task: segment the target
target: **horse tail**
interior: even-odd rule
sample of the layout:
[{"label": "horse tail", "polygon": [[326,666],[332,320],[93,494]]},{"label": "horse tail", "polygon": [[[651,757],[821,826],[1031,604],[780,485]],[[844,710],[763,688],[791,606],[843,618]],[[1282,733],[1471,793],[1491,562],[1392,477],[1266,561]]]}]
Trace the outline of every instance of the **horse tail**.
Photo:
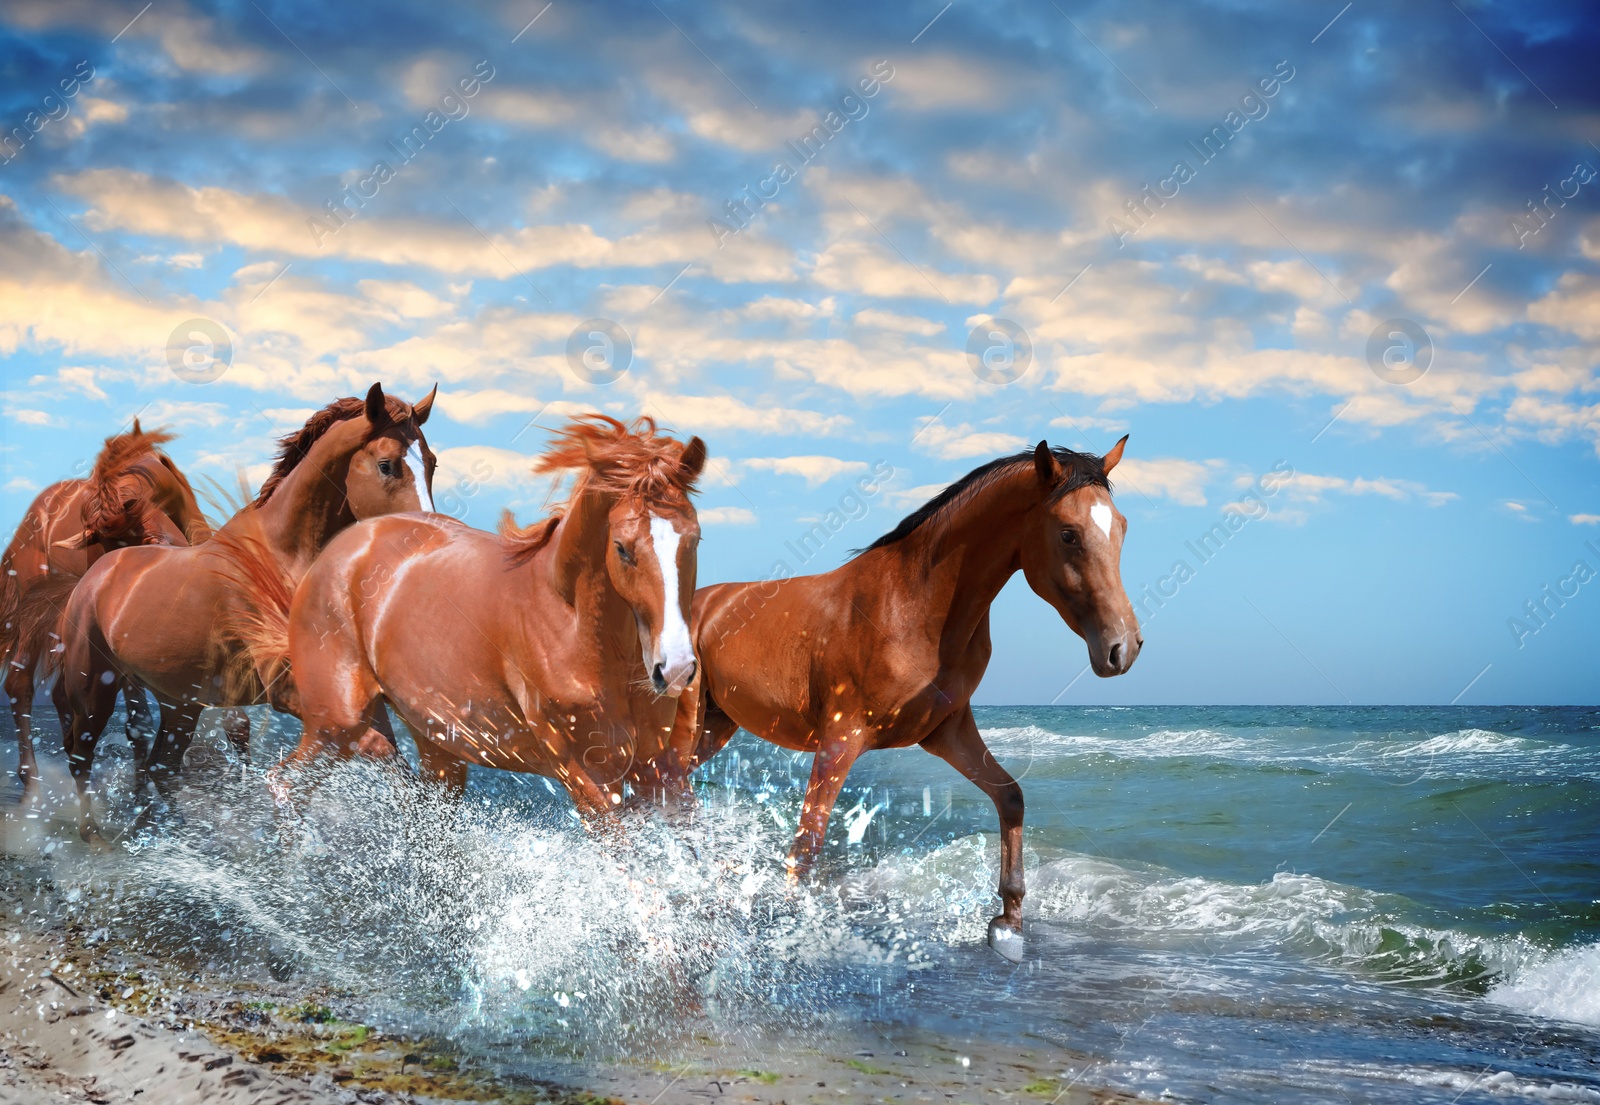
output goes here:
[{"label": "horse tail", "polygon": [[32,584],[18,599],[15,616],[16,646],[15,656],[31,657],[38,679],[43,683],[58,674],[63,651],[64,624],[68,602],[81,577],[71,573],[52,571]]},{"label": "horse tail", "polygon": [[243,645],[246,660],[240,670],[228,672],[228,681],[242,687],[259,678],[270,702],[291,702],[294,694],[289,652],[289,616],[295,585],[272,551],[257,539],[221,530],[214,534],[207,543],[225,553],[227,567],[215,569],[231,583],[240,601],[228,604],[222,619],[222,631]]}]

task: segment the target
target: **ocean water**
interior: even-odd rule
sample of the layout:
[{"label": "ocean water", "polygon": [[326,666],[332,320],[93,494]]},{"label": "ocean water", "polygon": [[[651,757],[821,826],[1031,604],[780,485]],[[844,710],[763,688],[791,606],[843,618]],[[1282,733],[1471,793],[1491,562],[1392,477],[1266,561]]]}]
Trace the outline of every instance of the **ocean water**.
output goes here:
[{"label": "ocean water", "polygon": [[[593,834],[577,824],[565,799],[538,778],[476,770],[460,807],[366,765],[339,770],[317,788],[297,823],[276,817],[256,769],[230,760],[218,740],[192,754],[189,787],[159,826],[103,858],[77,848],[58,740],[47,736],[51,799],[23,842],[9,844],[12,870],[52,883],[60,915],[96,938],[122,940],[227,977],[317,981],[369,995],[363,1013],[377,1024],[446,1034],[497,1059],[634,1055],[670,1061],[696,1032],[759,1050],[890,1023],[945,1034],[968,1045],[1051,1041],[1091,1057],[1069,1077],[1175,1101],[1600,1102],[1600,710],[1589,708],[1007,707],[977,711],[992,753],[1022,780],[1027,802],[1026,958],[1013,967],[984,946],[985,923],[996,910],[996,819],[989,801],[940,761],[916,749],[870,754],[859,762],[836,810],[820,880],[805,893],[785,890],[781,868],[810,762],[741,733],[697,778],[702,814],[689,826],[636,817],[617,833]],[[108,828],[130,820],[125,760],[113,750],[101,772]],[[290,723],[262,718],[254,760],[267,763],[295,737]]]}]

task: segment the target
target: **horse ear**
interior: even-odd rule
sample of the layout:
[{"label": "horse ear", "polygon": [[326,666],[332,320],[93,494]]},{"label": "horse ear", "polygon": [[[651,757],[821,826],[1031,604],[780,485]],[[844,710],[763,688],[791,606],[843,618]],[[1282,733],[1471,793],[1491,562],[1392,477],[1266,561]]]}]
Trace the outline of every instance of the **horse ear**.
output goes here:
[{"label": "horse ear", "polygon": [[1062,467],[1051,451],[1046,440],[1040,440],[1034,452],[1034,461],[1037,475],[1041,484],[1046,487],[1054,487],[1061,479],[1063,475]]},{"label": "horse ear", "polygon": [[365,413],[374,433],[388,425],[390,420],[385,396],[380,382],[375,382],[369,390],[365,400]]},{"label": "horse ear", "polygon": [[137,414],[132,420],[131,434],[137,436],[142,434],[141,426]]},{"label": "horse ear", "polygon": [[54,547],[70,550],[80,550],[86,548],[91,542],[92,536],[90,531],[86,529],[75,536],[57,541],[53,543]]},{"label": "horse ear", "polygon": [[683,482],[690,485],[699,477],[707,458],[707,446],[701,437],[694,436],[689,441],[680,459],[680,468],[683,474]]},{"label": "horse ear", "polygon": [[1108,475],[1120,461],[1129,436],[1125,434],[1104,457],[1102,461],[1103,472]]},{"label": "horse ear", "polygon": [[412,409],[414,422],[418,425],[426,424],[437,393],[437,382],[428,395],[414,405]]}]

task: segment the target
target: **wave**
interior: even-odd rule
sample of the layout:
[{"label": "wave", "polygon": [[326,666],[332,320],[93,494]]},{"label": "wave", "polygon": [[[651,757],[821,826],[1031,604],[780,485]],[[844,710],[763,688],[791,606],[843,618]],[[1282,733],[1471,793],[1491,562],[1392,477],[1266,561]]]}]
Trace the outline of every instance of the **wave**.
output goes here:
[{"label": "wave", "polygon": [[1353,1081],[1385,1082],[1455,1093],[1454,1102],[1470,1092],[1479,1095],[1556,1103],[1600,1103],[1600,1090],[1573,1082],[1542,1080],[1516,1074],[1508,1070],[1471,1072],[1446,1068],[1409,1067],[1398,1064],[1354,1064],[1312,1060],[1297,1064],[1297,1069],[1326,1078],[1329,1089],[1345,1088]]},{"label": "wave", "polygon": [[[1043,860],[1030,856],[1025,917],[1152,943],[1201,940],[1213,951],[1252,951],[1266,947],[1356,971],[1376,980],[1478,993],[1491,987],[1495,1002],[1537,1015],[1600,1024],[1600,944],[1584,950],[1572,963],[1523,936],[1475,933],[1421,919],[1419,907],[1403,896],[1379,893],[1312,876],[1282,872],[1262,884],[1237,884],[1071,853]],[[889,858],[852,878],[853,895],[894,895],[911,911],[942,903],[949,912],[941,937],[954,942],[981,939],[993,902],[999,848],[991,835],[975,833],[922,856]]]},{"label": "wave", "polygon": [[1512,777],[1600,778],[1600,750],[1473,728],[1416,739],[1335,738],[1311,747],[1304,739],[1288,740],[1268,730],[1248,735],[1212,729],[1159,730],[1140,736],[1065,735],[1033,724],[982,730],[985,741],[998,754],[1031,760],[1086,756],[1128,760],[1211,759],[1250,765],[1302,765],[1325,768],[1354,769],[1413,778]]},{"label": "wave", "polygon": [[1600,1027],[1600,943],[1560,951],[1547,959],[1494,986],[1489,993],[1489,998],[1499,1004],[1523,1013]]}]

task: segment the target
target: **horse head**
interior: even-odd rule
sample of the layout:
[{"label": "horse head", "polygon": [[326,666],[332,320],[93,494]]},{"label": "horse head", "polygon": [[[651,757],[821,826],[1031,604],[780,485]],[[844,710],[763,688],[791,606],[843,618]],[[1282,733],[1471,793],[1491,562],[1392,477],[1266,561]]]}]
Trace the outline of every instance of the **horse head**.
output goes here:
[{"label": "horse head", "polygon": [[641,418],[630,427],[605,415],[588,415],[570,422],[539,462],[537,471],[583,470],[569,502],[554,561],[556,588],[572,602],[580,576],[602,569],[610,590],[631,612],[648,681],[658,695],[678,696],[693,678],[697,669],[688,624],[697,573],[698,517],[689,496],[706,460],[706,445],[697,436],[684,443],[656,434],[653,419]]},{"label": "horse head", "polygon": [[357,520],[389,513],[434,509],[431,486],[437,461],[422,432],[437,393],[437,385],[415,405],[385,396],[380,383],[374,383],[365,398],[364,416],[367,425],[359,449],[352,455],[348,469],[346,492],[351,510]]},{"label": "horse head", "polygon": [[98,558],[92,550],[105,551],[135,545],[187,545],[208,537],[211,531],[198,506],[189,483],[174,463],[156,447],[173,439],[174,435],[163,430],[143,431],[136,417],[130,431],[107,439],[86,482],[82,512],[85,526],[80,533],[54,543],[59,548],[91,550],[91,561]]},{"label": "horse head", "polygon": [[[1070,470],[1044,440],[1034,451],[1034,466],[1041,494],[1039,503],[1026,517],[1021,548],[1022,569],[1030,587],[1059,613],[1070,628],[1085,640],[1094,674],[1105,677],[1123,674],[1131,667],[1143,644],[1136,616],[1121,581],[1120,556],[1128,521],[1115,507],[1106,477],[1120,460],[1127,440],[1125,435],[1099,462],[1099,471],[1086,474]],[[1084,457],[1063,452],[1075,470]]]},{"label": "horse head", "polygon": [[[254,501],[257,508],[271,508],[274,499],[290,502],[289,510],[306,509],[306,503],[318,503],[332,514],[335,529],[363,519],[391,513],[433,510],[432,481],[437,460],[421,430],[430,415],[438,387],[414,405],[384,393],[381,383],[374,383],[364,399],[352,397],[338,399],[311,415],[302,428],[281,439],[278,458]],[[298,495],[279,496],[283,487],[297,488]]]}]

